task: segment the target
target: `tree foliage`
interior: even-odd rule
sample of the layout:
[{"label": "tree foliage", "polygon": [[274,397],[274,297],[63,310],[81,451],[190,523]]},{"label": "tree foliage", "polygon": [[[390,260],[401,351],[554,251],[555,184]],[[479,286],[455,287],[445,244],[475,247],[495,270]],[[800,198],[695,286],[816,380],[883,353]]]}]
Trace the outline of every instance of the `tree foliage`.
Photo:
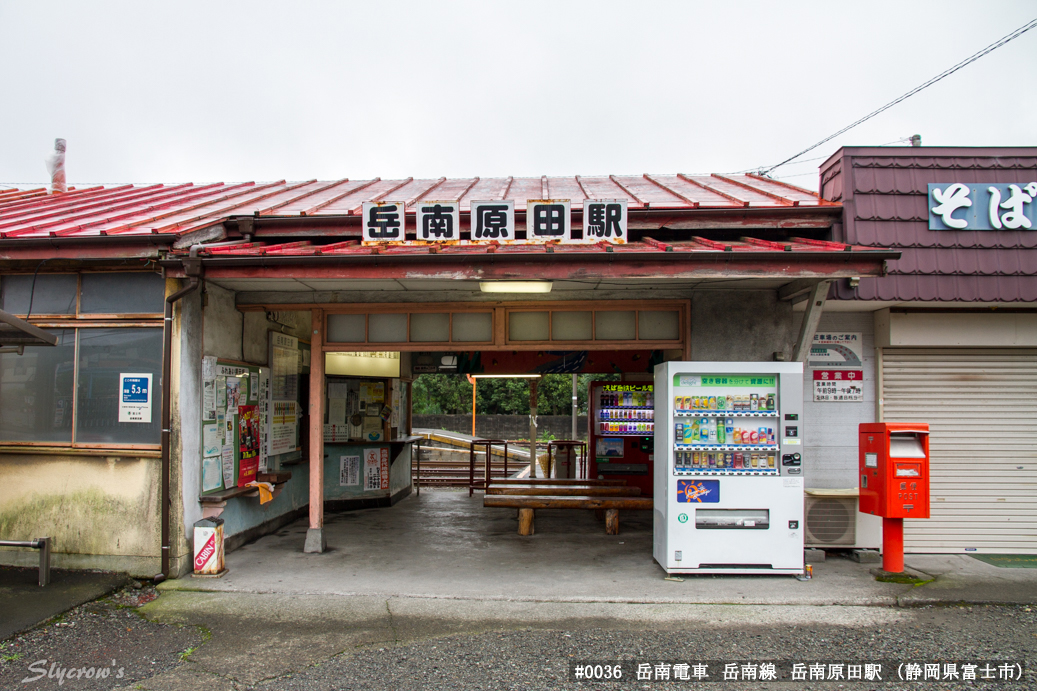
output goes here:
[{"label": "tree foliage", "polygon": [[[472,386],[464,375],[436,374],[422,374],[415,379],[413,385],[413,411],[416,415],[439,414],[471,414]],[[477,415],[529,414],[529,380],[513,378],[480,378],[477,385]],[[545,374],[538,381],[537,407],[539,415],[570,415],[572,410],[572,376],[568,374]],[[587,389],[590,382],[601,380],[613,381],[620,379],[618,374],[579,374],[577,388],[579,414],[587,414]]]}]

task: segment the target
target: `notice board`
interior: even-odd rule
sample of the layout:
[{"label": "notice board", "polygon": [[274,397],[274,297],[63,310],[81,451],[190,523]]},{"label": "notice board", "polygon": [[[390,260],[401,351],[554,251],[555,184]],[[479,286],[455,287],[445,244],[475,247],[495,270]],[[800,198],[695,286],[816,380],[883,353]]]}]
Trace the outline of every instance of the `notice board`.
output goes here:
[{"label": "notice board", "polygon": [[205,494],[245,485],[255,479],[257,473],[268,469],[267,446],[268,421],[270,414],[270,369],[206,356],[203,360],[201,491]]},{"label": "notice board", "polygon": [[271,469],[279,469],[282,465],[302,459],[305,414],[308,395],[308,381],[310,350],[309,344],[287,334],[271,331],[269,335],[270,391],[270,415],[266,421],[266,451]]}]

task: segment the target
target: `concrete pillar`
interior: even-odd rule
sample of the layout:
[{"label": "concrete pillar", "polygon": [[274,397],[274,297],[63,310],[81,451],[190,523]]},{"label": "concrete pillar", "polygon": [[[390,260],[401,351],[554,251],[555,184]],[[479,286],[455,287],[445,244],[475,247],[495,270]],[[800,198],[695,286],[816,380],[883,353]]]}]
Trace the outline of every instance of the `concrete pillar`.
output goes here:
[{"label": "concrete pillar", "polygon": [[323,310],[313,309],[312,317],[309,400],[309,464],[310,468],[309,493],[309,524],[304,547],[305,553],[322,553],[326,547],[323,528],[324,467],[323,428],[325,389],[323,341]]}]

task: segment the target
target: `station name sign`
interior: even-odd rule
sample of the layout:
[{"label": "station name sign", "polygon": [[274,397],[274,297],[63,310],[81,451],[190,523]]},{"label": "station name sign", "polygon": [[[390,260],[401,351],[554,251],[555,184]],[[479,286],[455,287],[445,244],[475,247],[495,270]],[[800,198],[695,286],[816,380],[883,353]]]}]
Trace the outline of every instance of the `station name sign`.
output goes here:
[{"label": "station name sign", "polygon": [[1023,184],[1003,183],[946,183],[928,184],[929,230],[1026,230],[1037,229],[1037,212],[1034,200],[1037,196],[1037,181]]},{"label": "station name sign", "polygon": [[[571,205],[568,199],[527,200],[525,238],[519,238],[516,232],[514,200],[472,201],[470,242],[478,244],[496,242],[503,244],[540,244],[551,242],[566,244],[593,244],[603,241],[615,244],[627,243],[627,200],[584,200],[583,205],[583,228],[574,228],[571,219]],[[456,244],[460,242],[460,201],[421,201],[415,205],[415,240],[407,240],[405,202],[380,201],[363,203],[363,243],[427,244],[432,243]]]}]

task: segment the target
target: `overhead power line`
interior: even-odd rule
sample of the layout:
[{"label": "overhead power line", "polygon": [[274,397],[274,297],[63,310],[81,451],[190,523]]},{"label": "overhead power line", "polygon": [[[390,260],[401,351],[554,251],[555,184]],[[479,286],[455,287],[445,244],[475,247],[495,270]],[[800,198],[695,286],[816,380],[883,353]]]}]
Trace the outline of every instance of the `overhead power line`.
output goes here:
[{"label": "overhead power line", "polygon": [[1037,26],[1037,17],[999,40],[901,96],[798,153],[786,159],[780,163],[760,171],[765,175],[822,145],[925,89],[1011,41]]}]

